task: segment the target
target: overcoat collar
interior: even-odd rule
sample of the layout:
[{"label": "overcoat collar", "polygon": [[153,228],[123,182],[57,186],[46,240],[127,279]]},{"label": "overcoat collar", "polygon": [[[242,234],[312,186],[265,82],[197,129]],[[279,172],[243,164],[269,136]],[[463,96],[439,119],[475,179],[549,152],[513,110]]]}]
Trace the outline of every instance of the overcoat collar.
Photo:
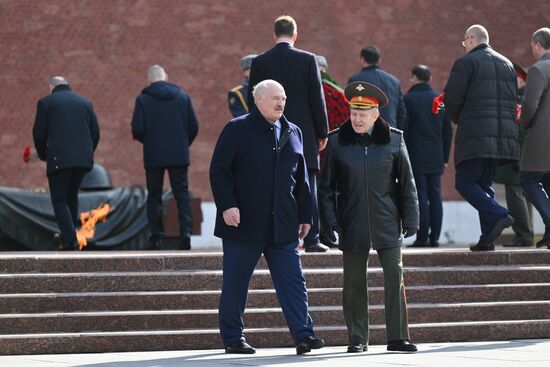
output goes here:
[{"label": "overcoat collar", "polygon": [[[390,125],[386,122],[380,117],[375,121],[370,140],[374,143],[379,144],[387,144],[391,141],[390,132]],[[343,145],[353,144],[356,140],[361,138],[361,135],[355,132],[352,127],[350,119],[340,126],[338,134],[340,144]]]},{"label": "overcoat collar", "polygon": [[409,91],[409,92],[416,91],[432,91],[433,89],[429,83],[425,82],[421,82],[412,86]]},{"label": "overcoat collar", "polygon": [[71,89],[69,85],[67,84],[60,84],[53,88],[52,93],[58,92],[61,91],[71,91]]}]

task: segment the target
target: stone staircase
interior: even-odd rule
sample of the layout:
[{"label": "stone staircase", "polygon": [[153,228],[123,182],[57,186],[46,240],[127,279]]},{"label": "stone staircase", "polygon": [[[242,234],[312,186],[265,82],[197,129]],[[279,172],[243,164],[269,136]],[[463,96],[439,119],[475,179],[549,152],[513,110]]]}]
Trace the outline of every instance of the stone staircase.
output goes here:
[{"label": "stone staircase", "polygon": [[[0,254],[0,354],[69,353],[222,348],[217,326],[217,311],[222,275],[222,255],[218,253],[158,252],[17,253]],[[408,302],[411,339],[416,343],[429,342],[503,340],[523,338],[550,338],[550,250],[499,250],[488,253],[472,253],[465,249],[443,249],[404,249],[405,282]],[[333,250],[325,254],[304,254],[302,260],[309,290],[311,316],[314,321],[316,335],[325,339],[329,345],[347,345],[347,335],[341,305],[342,268],[340,251]],[[256,347],[292,346],[292,342],[276,297],[268,271],[262,258],[253,277],[245,319],[247,340]],[[369,262],[369,289],[371,317],[371,343],[385,344],[382,271],[375,252]]]}]

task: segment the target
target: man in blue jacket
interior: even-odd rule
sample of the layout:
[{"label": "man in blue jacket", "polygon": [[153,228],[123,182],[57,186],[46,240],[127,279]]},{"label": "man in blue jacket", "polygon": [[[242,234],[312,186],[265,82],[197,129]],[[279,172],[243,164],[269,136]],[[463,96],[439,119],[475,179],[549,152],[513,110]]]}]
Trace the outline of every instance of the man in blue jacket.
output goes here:
[{"label": "man in blue jacket", "polygon": [[231,120],[222,131],[215,148],[210,167],[210,180],[217,211],[215,235],[222,238],[224,255],[223,270],[223,283],[219,309],[219,321],[221,336],[227,353],[253,354],[256,350],[246,342],[243,333],[244,325],[242,319],[247,299],[248,286],[255,267],[262,253],[267,261],[281,306],[296,346],[297,354],[302,354],[324,346],[324,341],[313,336],[312,320],[308,312],[308,297],[297,248],[299,239],[306,237],[312,222],[312,205],[306,165],[304,157],[301,130],[283,116],[286,100],[285,89],[275,80],[266,80],[255,85],[253,93],[255,106],[250,113]]},{"label": "man in blue jacket", "polygon": [[179,86],[167,82],[167,75],[162,67],[158,65],[152,65],[148,71],[148,79],[151,84],[137,97],[131,125],[134,138],[143,144],[143,154],[148,194],[147,199],[147,215],[151,233],[150,244],[153,248],[162,249],[163,226],[162,195],[164,172],[168,171],[173,194],[178,206],[178,218],[180,230],[180,249],[189,251],[192,226],[192,211],[189,198],[188,185],[189,148],[198,133],[198,124],[190,98]]},{"label": "man in blue jacket", "polygon": [[381,57],[381,53],[377,46],[370,45],[361,50],[361,58],[363,66],[360,72],[350,77],[347,84],[358,81],[363,81],[374,85],[381,89],[388,98],[389,102],[387,106],[380,109],[380,116],[393,127],[401,129],[406,117],[406,110],[403,98],[400,80],[393,75],[382,69],[379,65]]},{"label": "man in blue jacket", "polygon": [[432,78],[430,69],[424,65],[416,65],[411,72],[411,81],[413,85],[404,98],[407,114],[407,119],[403,127],[405,140],[411,162],[418,195],[420,218],[420,228],[417,234],[416,240],[410,247],[438,247],[442,224],[443,212],[441,193],[441,177],[449,159],[452,135],[452,125],[444,109],[435,114],[432,109],[434,99],[439,95],[430,84]]},{"label": "man in blue jacket", "polygon": [[64,77],[56,76],[49,81],[51,94],[38,101],[35,121],[33,129],[33,137],[37,153],[40,159],[47,162],[47,173],[50,192],[54,213],[60,229],[59,250],[71,250],[75,248],[77,240],[75,228],[78,222],[78,192],[85,173],[93,168],[93,155],[99,141],[100,133],[96,116],[91,102],[72,91]]}]

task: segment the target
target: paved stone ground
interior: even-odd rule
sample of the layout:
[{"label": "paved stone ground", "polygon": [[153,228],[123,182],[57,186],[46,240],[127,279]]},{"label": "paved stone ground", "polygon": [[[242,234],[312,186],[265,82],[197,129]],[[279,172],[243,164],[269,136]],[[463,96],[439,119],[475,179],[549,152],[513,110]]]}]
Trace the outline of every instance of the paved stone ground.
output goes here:
[{"label": "paved stone ground", "polygon": [[43,355],[17,356],[0,356],[0,366],[5,367],[170,367],[195,366],[199,367],[240,366],[282,366],[305,367],[335,366],[356,367],[394,366],[453,367],[513,367],[546,367],[550,366],[550,339],[541,339],[537,340],[520,340],[497,342],[444,343],[418,344],[419,352],[412,354],[391,353],[386,351],[385,346],[369,346],[369,351],[361,354],[347,354],[345,347],[327,347],[302,356],[296,356],[293,349],[289,348],[259,349],[255,355],[225,355],[222,350],[203,350],[181,351],[90,354]]}]

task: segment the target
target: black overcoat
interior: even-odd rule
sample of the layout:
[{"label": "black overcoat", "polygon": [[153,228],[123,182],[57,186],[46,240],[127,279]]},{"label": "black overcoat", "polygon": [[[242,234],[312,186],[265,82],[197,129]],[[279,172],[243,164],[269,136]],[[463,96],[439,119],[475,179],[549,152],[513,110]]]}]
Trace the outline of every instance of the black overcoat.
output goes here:
[{"label": "black overcoat", "polygon": [[[283,116],[280,120],[282,126],[280,140],[277,148],[272,126],[255,107],[250,113],[231,120],[224,128],[217,142],[213,155],[210,168],[210,182],[217,209],[215,235],[223,239],[244,244],[264,245],[269,242],[288,243],[298,241],[298,227],[300,223],[312,223],[312,203],[302,145],[302,134],[299,128]],[[223,211],[236,206],[240,212],[240,225],[236,227],[226,226],[222,216]]]},{"label": "black overcoat", "polygon": [[71,91],[70,85],[58,85],[53,90],[51,94],[40,99],[37,104],[37,108],[33,131],[33,136],[36,149],[40,159],[47,162],[47,176],[59,170],[73,168],[84,168],[90,170],[93,166],[93,154],[99,142],[100,132],[96,115],[91,101]]}]

